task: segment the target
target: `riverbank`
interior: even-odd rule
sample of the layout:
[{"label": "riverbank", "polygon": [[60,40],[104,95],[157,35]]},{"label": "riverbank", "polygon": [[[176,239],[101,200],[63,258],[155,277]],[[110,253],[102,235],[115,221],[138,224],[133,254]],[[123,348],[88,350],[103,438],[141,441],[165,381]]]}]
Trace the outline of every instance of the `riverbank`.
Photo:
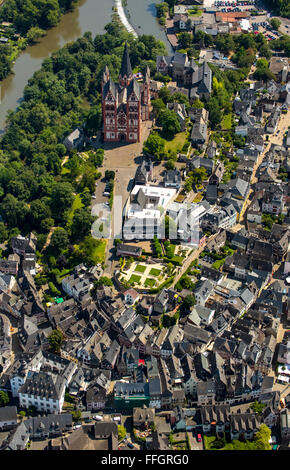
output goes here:
[{"label": "riverbank", "polygon": [[[8,48],[4,55],[11,66],[7,66],[4,75],[0,73],[0,83],[10,75],[13,71],[13,65],[20,54],[28,47],[38,43],[40,39],[46,37],[49,31],[60,23],[63,16],[75,10],[78,5],[78,0],[74,0],[66,10],[62,12],[59,6],[59,12],[60,16],[57,24],[47,28],[40,27],[39,23],[28,28],[26,32],[16,29],[15,25],[9,17],[9,8],[7,11],[8,5],[4,12],[1,9],[0,28],[0,37],[7,42],[4,43]],[[16,12],[16,25],[19,18],[20,13]],[[5,0],[0,0],[0,6],[3,6]],[[41,15],[41,9],[37,14]]]},{"label": "riverbank", "polygon": [[[0,134],[4,133],[5,122],[8,110],[16,110],[22,100],[23,92],[28,81],[38,69],[39,70],[44,59],[50,56],[66,44],[73,41],[84,35],[85,32],[90,32],[94,35],[104,33],[104,26],[110,22],[115,6],[115,0],[79,0],[78,6],[73,12],[69,12],[64,15],[58,25],[47,32],[46,36],[40,39],[37,44],[29,46],[17,56],[13,68],[13,73],[9,75],[6,79],[2,81],[0,89]],[[167,39],[164,29],[157,23],[155,3],[150,0],[127,0],[124,10],[128,20],[139,36],[143,34],[153,36],[164,43],[167,49],[167,53],[171,53],[171,47]]]}]

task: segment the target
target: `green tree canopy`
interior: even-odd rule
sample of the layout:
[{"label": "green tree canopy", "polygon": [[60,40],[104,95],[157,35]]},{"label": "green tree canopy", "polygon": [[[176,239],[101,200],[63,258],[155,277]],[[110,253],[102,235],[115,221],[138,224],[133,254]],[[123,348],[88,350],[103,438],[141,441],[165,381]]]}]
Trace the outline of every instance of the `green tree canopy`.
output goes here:
[{"label": "green tree canopy", "polygon": [[48,338],[49,344],[51,349],[56,353],[58,353],[64,340],[64,336],[61,330],[56,329],[51,332]]}]

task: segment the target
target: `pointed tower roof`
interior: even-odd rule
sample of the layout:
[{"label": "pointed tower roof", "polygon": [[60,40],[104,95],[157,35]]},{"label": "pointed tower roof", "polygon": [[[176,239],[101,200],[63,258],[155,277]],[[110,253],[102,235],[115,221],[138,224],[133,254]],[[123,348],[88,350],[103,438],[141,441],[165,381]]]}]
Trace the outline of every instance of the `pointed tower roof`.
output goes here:
[{"label": "pointed tower roof", "polygon": [[129,55],[127,42],[126,41],[125,46],[122,61],[120,72],[120,76],[123,77],[125,76],[128,77],[131,75],[132,75],[132,70],[131,66],[130,59]]}]

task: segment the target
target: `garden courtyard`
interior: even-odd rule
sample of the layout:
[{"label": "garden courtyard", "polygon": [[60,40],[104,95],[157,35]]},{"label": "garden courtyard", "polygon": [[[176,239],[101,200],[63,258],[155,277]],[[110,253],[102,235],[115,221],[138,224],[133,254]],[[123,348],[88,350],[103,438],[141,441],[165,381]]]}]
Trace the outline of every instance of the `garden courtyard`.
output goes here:
[{"label": "garden courtyard", "polygon": [[168,270],[165,265],[161,263],[147,264],[144,262],[133,262],[126,270],[126,265],[121,271],[123,275],[121,280],[129,282],[132,285],[137,285],[141,287],[147,288],[158,287],[158,285],[165,281],[168,276],[166,271]]}]

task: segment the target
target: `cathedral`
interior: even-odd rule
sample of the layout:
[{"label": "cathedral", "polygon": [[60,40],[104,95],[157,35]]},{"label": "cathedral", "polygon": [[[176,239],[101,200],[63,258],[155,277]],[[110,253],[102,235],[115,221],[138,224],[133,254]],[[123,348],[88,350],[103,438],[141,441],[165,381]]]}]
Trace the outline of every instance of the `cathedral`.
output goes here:
[{"label": "cathedral", "polygon": [[102,84],[102,105],[103,127],[104,142],[125,142],[130,143],[139,142],[141,138],[142,121],[149,120],[150,104],[150,69],[147,67],[145,76],[142,83],[136,80],[133,76],[128,49],[127,42],[125,45],[119,77],[119,83],[114,83],[111,79],[107,65],[103,71]]}]

